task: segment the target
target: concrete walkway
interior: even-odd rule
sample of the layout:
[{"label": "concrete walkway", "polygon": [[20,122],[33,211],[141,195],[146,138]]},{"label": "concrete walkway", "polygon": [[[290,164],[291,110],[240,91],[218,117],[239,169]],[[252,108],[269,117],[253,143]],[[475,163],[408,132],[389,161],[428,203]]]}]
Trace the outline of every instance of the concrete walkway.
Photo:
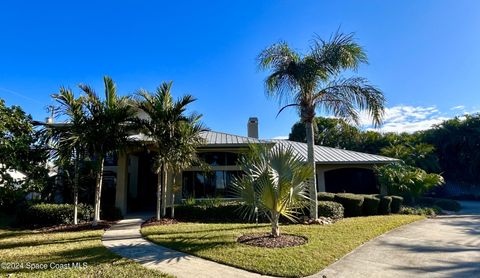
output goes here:
[{"label": "concrete walkway", "polygon": [[368,242],[312,277],[333,277],[337,278],[344,277],[480,277],[480,202],[461,202],[463,209],[458,214],[442,216],[432,219],[428,219],[413,223],[399,228]]},{"label": "concrete walkway", "polygon": [[120,221],[104,233],[102,240],[103,245],[119,255],[133,260],[149,268],[173,275],[179,278],[188,277],[203,278],[212,277],[237,277],[241,278],[266,277],[261,275],[199,258],[188,254],[172,250],[152,243],[146,240],[141,236],[140,231],[141,224],[148,218],[144,215],[137,215],[135,216],[127,216],[127,219]]}]

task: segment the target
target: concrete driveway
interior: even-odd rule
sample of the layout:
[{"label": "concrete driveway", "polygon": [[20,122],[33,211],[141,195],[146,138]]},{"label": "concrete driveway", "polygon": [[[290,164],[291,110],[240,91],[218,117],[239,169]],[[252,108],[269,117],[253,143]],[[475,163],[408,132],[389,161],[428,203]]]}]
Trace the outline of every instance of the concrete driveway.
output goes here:
[{"label": "concrete driveway", "polygon": [[436,218],[419,221],[399,228],[366,243],[327,268],[312,277],[408,277],[480,277],[480,202],[461,202],[463,210],[454,215],[440,216]]}]

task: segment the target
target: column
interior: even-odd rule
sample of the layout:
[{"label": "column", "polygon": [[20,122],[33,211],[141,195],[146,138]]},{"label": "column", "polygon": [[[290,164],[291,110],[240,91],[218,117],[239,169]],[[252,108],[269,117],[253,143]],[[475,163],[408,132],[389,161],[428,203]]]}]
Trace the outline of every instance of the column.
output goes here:
[{"label": "column", "polygon": [[117,169],[116,189],[116,193],[115,206],[119,208],[123,215],[125,215],[127,211],[127,205],[128,183],[128,154],[124,152],[119,153]]}]

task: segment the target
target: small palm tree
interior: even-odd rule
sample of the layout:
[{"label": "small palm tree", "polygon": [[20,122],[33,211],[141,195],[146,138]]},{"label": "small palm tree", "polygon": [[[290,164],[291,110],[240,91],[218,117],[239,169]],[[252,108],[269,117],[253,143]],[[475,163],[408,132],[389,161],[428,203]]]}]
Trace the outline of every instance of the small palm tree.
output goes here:
[{"label": "small palm tree", "polygon": [[88,142],[84,132],[85,131],[86,115],[84,108],[84,100],[82,96],[75,98],[72,90],[61,87],[59,94],[52,95],[52,98],[57,101],[58,106],[55,110],[57,114],[67,116],[68,124],[62,125],[51,125],[47,123],[47,127],[49,127],[50,135],[55,143],[55,157],[58,158],[61,163],[70,163],[73,159],[74,169],[74,184],[73,188],[74,216],[74,224],[78,224],[78,198],[80,171],[80,163],[85,158],[87,145]]},{"label": "small palm tree", "polygon": [[190,95],[186,95],[175,101],[171,94],[172,81],[168,83],[164,82],[159,86],[154,94],[144,90],[138,92],[139,100],[137,103],[137,107],[149,116],[145,119],[137,119],[142,131],[153,140],[157,150],[155,171],[159,175],[157,187],[157,210],[156,215],[157,219],[161,219],[166,213],[167,174],[170,172],[176,174],[193,163],[198,160],[196,153],[196,148],[204,141],[200,136],[200,132],[203,128],[200,122],[201,115],[193,114],[189,116],[186,113],[187,106],[196,100]]},{"label": "small palm tree", "polygon": [[264,213],[271,223],[272,229],[271,235],[277,238],[280,234],[279,221],[280,215],[294,221],[297,220],[296,214],[298,210],[308,205],[308,185],[306,181],[310,178],[313,170],[310,166],[306,164],[293,152],[291,148],[285,148],[281,146],[276,146],[272,148],[267,146],[258,145],[250,147],[250,154],[244,157],[240,161],[241,169],[246,173],[242,177],[233,179],[233,193],[244,201],[243,216],[252,217],[256,215],[257,211]]},{"label": "small palm tree", "polygon": [[262,51],[257,58],[260,70],[271,70],[265,81],[267,95],[278,98],[281,104],[285,104],[278,113],[282,112],[286,107],[297,107],[301,120],[305,124],[308,149],[308,163],[313,169],[309,191],[311,201],[310,212],[310,218],[318,218],[317,208],[314,151],[314,132],[313,121],[317,111],[332,114],[337,117],[359,123],[359,114],[357,110],[367,110],[375,125],[380,125],[383,116],[385,99],[382,93],[374,87],[368,84],[366,79],[357,77],[347,78],[338,77],[341,72],[347,70],[356,70],[360,64],[367,62],[367,56],[361,47],[354,40],[352,34],[345,35],[337,32],[328,42],[316,37],[309,53],[302,55],[294,51],[284,42],[277,43]]},{"label": "small palm tree", "polygon": [[95,203],[93,225],[96,225],[100,219],[100,210],[101,196],[103,176],[104,160],[107,155],[117,151],[120,151],[126,146],[131,129],[131,123],[135,114],[135,110],[129,97],[121,97],[117,95],[116,86],[111,77],[104,76],[104,97],[103,101],[90,86],[82,84],[79,86],[86,95],[85,102],[85,108],[88,114],[84,132],[88,142],[88,149],[97,163],[96,172]]}]

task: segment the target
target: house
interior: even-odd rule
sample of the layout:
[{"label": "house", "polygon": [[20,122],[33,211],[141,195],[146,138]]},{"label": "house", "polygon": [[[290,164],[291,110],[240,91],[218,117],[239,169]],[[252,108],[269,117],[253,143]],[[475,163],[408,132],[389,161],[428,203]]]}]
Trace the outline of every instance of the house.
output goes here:
[{"label": "house", "polygon": [[[211,131],[202,131],[202,136],[205,140],[205,144],[198,149],[198,154],[210,167],[209,171],[199,167],[191,167],[176,177],[171,176],[167,177],[170,186],[167,195],[167,204],[180,203],[182,199],[193,198],[208,198],[212,197],[229,198],[229,187],[233,177],[242,173],[240,168],[237,164],[237,158],[248,150],[249,144],[264,144],[281,145],[292,148],[299,156],[306,160],[307,156],[307,144],[285,140],[264,140],[258,139],[258,118],[250,118],[247,125],[247,136],[243,136]],[[133,147],[118,155],[117,162],[105,167],[106,171],[117,173],[114,186],[115,196],[114,204],[124,213],[145,210],[154,210],[156,205],[156,192],[158,176],[153,172],[153,157],[154,151],[150,146],[151,142],[149,138],[141,134],[130,136],[139,146]],[[393,162],[398,160],[392,158],[381,156],[321,146],[315,146],[315,155],[318,191],[364,193],[380,193],[373,171],[374,166]]]}]

